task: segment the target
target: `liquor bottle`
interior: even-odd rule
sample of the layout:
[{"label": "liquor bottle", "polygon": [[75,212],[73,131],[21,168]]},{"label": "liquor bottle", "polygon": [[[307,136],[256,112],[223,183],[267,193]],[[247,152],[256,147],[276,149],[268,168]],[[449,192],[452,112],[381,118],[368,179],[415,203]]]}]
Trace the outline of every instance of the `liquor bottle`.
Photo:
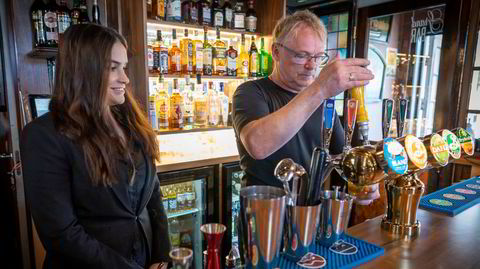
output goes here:
[{"label": "liquor bottle", "polygon": [[155,108],[157,120],[157,128],[160,129],[168,129],[169,125],[169,96],[167,90],[164,85],[163,76],[164,75],[160,75],[158,84],[157,85],[157,89],[155,103]]},{"label": "liquor bottle", "polygon": [[249,56],[245,49],[245,36],[242,32],[241,38],[240,53],[237,59],[237,77],[244,78],[248,78],[249,70]]},{"label": "liquor bottle", "polygon": [[261,47],[259,55],[260,69],[259,75],[257,76],[266,76],[268,75],[269,61],[269,53],[265,50],[264,43],[264,39],[262,36],[261,41]]},{"label": "liquor bottle", "polygon": [[167,0],[167,21],[172,21],[181,22],[182,18],[181,9],[181,0]]},{"label": "liquor bottle", "polygon": [[199,31],[195,30],[195,39],[191,42],[193,42],[193,68],[195,73],[198,74],[202,74],[203,72],[203,42],[200,40],[198,40],[198,32]]},{"label": "liquor bottle", "polygon": [[195,204],[196,199],[195,190],[193,185],[191,181],[189,184],[188,182],[187,189],[188,196],[187,200],[188,206],[191,210],[192,209],[196,208],[196,202]]},{"label": "liquor bottle", "polygon": [[216,126],[218,125],[219,113],[219,108],[218,106],[219,104],[217,100],[217,95],[216,91],[213,86],[213,82],[211,80],[209,83],[207,95],[207,107],[208,111],[207,115],[208,123],[209,126]]},{"label": "liquor bottle", "polygon": [[157,40],[156,40],[153,52],[154,52],[154,64],[157,68],[157,72],[163,74],[168,74],[168,56],[169,58],[168,52],[169,54],[168,49],[165,45],[163,41],[162,34],[161,30],[157,30]]},{"label": "liquor bottle", "polygon": [[161,186],[162,198],[162,203],[165,211],[167,214],[169,210],[168,195],[167,197],[168,193],[168,188],[166,187]]},{"label": "liquor bottle", "polygon": [[172,29],[172,38],[173,38],[172,42],[172,46],[169,51],[169,73],[172,74],[180,74],[181,70],[181,50],[178,48],[176,40],[176,28]]},{"label": "liquor bottle", "polygon": [[100,12],[98,4],[98,0],[93,0],[92,11],[92,23],[101,24],[100,17]]},{"label": "liquor bottle", "polygon": [[182,129],[184,125],[183,119],[184,107],[184,102],[183,97],[179,92],[178,83],[178,79],[174,79],[172,96],[171,94],[170,99],[170,104],[169,123],[169,127],[173,129]]},{"label": "liquor bottle", "polygon": [[172,248],[178,248],[180,245],[180,240],[179,221],[175,218],[171,218],[169,221],[169,230],[170,240]]},{"label": "liquor bottle", "polygon": [[147,18],[151,19],[153,18],[152,11],[153,9],[152,4],[152,0],[146,0],[147,8]]},{"label": "liquor bottle", "polygon": [[190,24],[198,24],[198,12],[196,4],[191,0],[184,0],[181,5],[182,7],[182,18],[185,23]]},{"label": "liquor bottle", "polygon": [[204,30],[204,34],[203,53],[203,74],[209,76],[211,76],[213,71],[213,48],[208,41],[207,35],[208,31],[206,27]]},{"label": "liquor bottle", "polygon": [[188,29],[184,29],[184,37],[180,42],[180,49],[182,54],[181,56],[182,74],[187,75],[189,75],[193,73],[193,44],[192,40],[188,37]]},{"label": "liquor bottle", "polygon": [[205,0],[199,0],[197,3],[198,12],[199,16],[199,24],[209,26],[212,24],[211,10],[209,1]]},{"label": "liquor bottle", "polygon": [[[155,91],[151,91],[148,98],[148,114],[150,123],[152,128],[154,129],[158,129],[158,123],[156,114],[155,103],[156,100]],[[156,83],[153,84],[156,86]]]},{"label": "liquor bottle", "polygon": [[219,124],[225,126],[227,126],[228,121],[229,105],[229,100],[227,96],[225,95],[224,90],[224,83],[220,81],[219,85],[218,100],[220,108],[219,119]]},{"label": "liquor bottle", "polygon": [[[199,81],[198,79],[197,79],[197,83],[195,87],[194,96],[194,126],[197,127],[205,127],[207,122],[207,104],[205,96],[203,93],[203,89],[202,85]],[[197,74],[197,78],[200,77]]]},{"label": "liquor bottle", "polygon": [[244,4],[242,0],[237,0],[234,10],[233,16],[234,24],[234,29],[243,31],[245,28],[245,19]]},{"label": "liquor bottle", "polygon": [[194,103],[193,96],[192,85],[190,82],[190,77],[186,76],[185,82],[186,82],[184,89],[182,92],[184,103],[184,128],[186,129],[190,129],[193,127],[194,121]]},{"label": "liquor bottle", "polygon": [[71,13],[67,6],[66,0],[60,0],[60,5],[57,11],[57,16],[58,32],[61,37],[66,30],[72,23],[70,12]]},{"label": "liquor bottle", "polygon": [[257,16],[254,7],[254,0],[248,0],[248,8],[246,13],[245,22],[245,27],[246,31],[250,32],[254,32],[256,31],[257,23]]},{"label": "liquor bottle", "polygon": [[158,39],[158,31],[157,32],[157,37],[154,41],[150,40],[147,39],[147,63],[148,69],[150,73],[156,74],[160,73],[160,57],[159,59],[160,53],[159,54],[160,50]]},{"label": "liquor bottle", "polygon": [[31,20],[32,24],[33,36],[33,43],[34,47],[39,47],[46,46],[46,39],[44,29],[44,20],[43,22],[45,5],[43,1],[44,0],[35,0],[32,5],[30,9]]},{"label": "liquor bottle", "polygon": [[218,26],[216,29],[216,42],[214,43],[213,54],[213,75],[222,76],[226,74],[227,59],[226,56],[226,46],[225,42],[220,39],[220,30]]},{"label": "liquor bottle", "polygon": [[213,0],[211,8],[212,15],[213,27],[224,27],[224,13],[223,9],[220,5],[219,0]]},{"label": "liquor bottle", "polygon": [[233,47],[237,46],[235,45],[236,41],[232,46],[233,41],[226,53],[227,55],[227,76],[237,76],[237,61],[238,53],[236,49]]},{"label": "liquor bottle", "polygon": [[255,77],[258,75],[260,68],[260,63],[258,53],[255,42],[255,38],[253,36],[249,52],[249,73],[250,77]]},{"label": "liquor bottle", "polygon": [[88,7],[86,1],[87,0],[79,0],[79,4],[80,14],[79,23],[84,24],[90,23],[90,21],[88,13]]},{"label": "liquor bottle", "polygon": [[46,42],[45,45],[51,47],[57,47],[58,45],[58,28],[57,17],[58,5],[57,5],[55,0],[50,0],[44,7],[44,20],[43,22],[44,26],[45,38]]},{"label": "liquor bottle", "polygon": [[223,7],[224,15],[225,26],[223,27],[230,29],[234,29],[233,11],[232,6],[229,0],[225,0]]},{"label": "liquor bottle", "polygon": [[169,213],[173,213],[177,211],[177,202],[175,189],[173,187],[173,185],[169,187],[167,197],[168,195]]},{"label": "liquor bottle", "polygon": [[177,204],[177,211],[180,211],[185,210],[186,195],[185,195],[183,187],[183,184],[178,184],[177,188],[176,186]]},{"label": "liquor bottle", "polygon": [[153,0],[152,10],[152,14],[155,19],[160,20],[164,20],[166,19],[165,14],[165,0]]}]

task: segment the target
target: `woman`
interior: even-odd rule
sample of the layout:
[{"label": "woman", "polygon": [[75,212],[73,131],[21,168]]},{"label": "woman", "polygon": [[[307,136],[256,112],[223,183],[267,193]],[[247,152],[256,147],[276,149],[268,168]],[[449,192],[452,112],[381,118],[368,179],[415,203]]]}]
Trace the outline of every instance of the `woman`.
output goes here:
[{"label": "woman", "polygon": [[169,260],[168,253],[170,249],[167,219],[161,200],[162,198],[154,162],[160,156],[155,134],[141,110],[126,87],[129,81],[125,73],[127,62],[127,45],[125,39],[112,29],[92,24],[71,26],[65,33],[63,43],[59,50],[57,61],[56,82],[48,113],[28,124],[22,134],[21,150],[26,193],[39,236],[47,252],[43,268],[160,268]]}]

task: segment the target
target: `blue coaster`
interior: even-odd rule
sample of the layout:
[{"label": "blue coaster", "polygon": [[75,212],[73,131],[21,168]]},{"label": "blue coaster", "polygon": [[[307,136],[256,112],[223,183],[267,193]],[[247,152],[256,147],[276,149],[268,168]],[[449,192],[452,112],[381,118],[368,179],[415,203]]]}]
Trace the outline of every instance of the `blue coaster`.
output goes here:
[{"label": "blue coaster", "polygon": [[[346,249],[345,254],[341,254],[334,252],[328,248],[317,244],[310,251],[326,259],[326,265],[320,268],[327,269],[344,269],[356,267],[373,259],[384,254],[384,249],[375,245],[348,235],[344,235],[342,239],[345,242],[351,244],[357,248],[357,251],[353,254],[348,252],[353,248]],[[283,269],[299,269],[304,268],[289,260],[282,255],[280,260],[279,267]]]},{"label": "blue coaster", "polygon": [[469,179],[432,193],[422,197],[420,203],[419,207],[425,209],[445,213],[450,216],[454,216],[471,207],[480,202],[480,177],[475,177],[470,179]]}]

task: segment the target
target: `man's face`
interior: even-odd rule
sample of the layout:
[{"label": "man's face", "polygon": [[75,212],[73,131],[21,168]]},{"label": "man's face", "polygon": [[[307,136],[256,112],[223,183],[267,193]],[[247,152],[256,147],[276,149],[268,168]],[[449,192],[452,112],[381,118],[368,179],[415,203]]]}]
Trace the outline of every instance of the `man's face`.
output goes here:
[{"label": "man's face", "polygon": [[[301,27],[298,31],[297,37],[285,41],[280,45],[276,44],[276,50],[278,50],[277,59],[280,77],[283,83],[284,83],[292,90],[299,92],[311,84],[314,80],[316,75],[317,65],[314,59],[307,58],[308,60],[303,64],[299,64],[299,57],[310,56],[319,56],[324,54],[325,50],[324,42],[321,41],[317,33],[308,27]],[[320,62],[319,58],[316,62]]]}]

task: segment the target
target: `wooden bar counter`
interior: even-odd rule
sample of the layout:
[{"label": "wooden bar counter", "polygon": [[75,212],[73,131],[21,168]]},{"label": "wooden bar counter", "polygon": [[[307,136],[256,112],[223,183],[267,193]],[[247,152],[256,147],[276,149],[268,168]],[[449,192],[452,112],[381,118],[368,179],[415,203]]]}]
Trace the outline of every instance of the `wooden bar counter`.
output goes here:
[{"label": "wooden bar counter", "polygon": [[453,217],[430,211],[419,209],[417,213],[417,218],[421,223],[420,235],[416,238],[409,241],[394,237],[380,227],[382,216],[377,217],[352,227],[348,229],[348,234],[383,247],[385,251],[384,255],[362,265],[356,268],[413,268],[417,269],[438,268],[460,268],[464,269],[475,268],[480,268],[480,203],[474,206]]}]

